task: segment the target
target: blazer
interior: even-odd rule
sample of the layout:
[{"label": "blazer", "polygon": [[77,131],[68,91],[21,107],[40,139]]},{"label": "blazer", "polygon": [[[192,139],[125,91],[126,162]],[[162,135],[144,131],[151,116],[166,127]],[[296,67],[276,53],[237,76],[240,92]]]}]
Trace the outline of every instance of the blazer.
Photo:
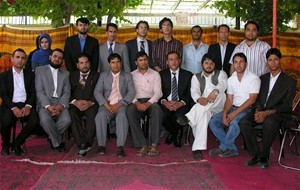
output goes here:
[{"label": "blazer", "polygon": [[83,89],[79,82],[80,76],[80,71],[75,71],[70,73],[70,81],[71,91],[70,98],[70,102],[75,99],[80,100],[86,100],[94,102],[96,104],[98,103],[94,97],[94,90],[96,85],[99,78],[99,73],[91,70],[86,81],[85,87]]},{"label": "blazer", "polygon": [[[114,53],[118,53],[121,56],[122,60],[122,70],[128,72],[130,72],[130,66],[129,62],[127,46],[124,44],[117,42],[115,42]],[[108,61],[107,59],[109,55],[107,44],[107,42],[104,43],[99,46],[99,57],[100,55],[98,71],[99,73],[109,71]]]},{"label": "blazer", "polygon": [[[14,85],[12,68],[11,68],[6,71],[0,74],[0,92],[2,100],[2,102],[0,111],[0,115],[1,117],[6,108],[10,109],[16,106],[17,105],[13,102],[12,102],[14,90]],[[32,108],[35,108],[36,104],[36,100],[35,81],[35,74],[30,71],[23,69],[24,80],[24,84],[26,92],[26,99],[25,104],[28,104],[32,106]]]},{"label": "blazer", "polygon": [[[178,91],[179,101],[183,101],[187,104],[185,105],[191,105],[193,102],[190,91],[191,83],[191,79],[193,75],[192,73],[183,69],[179,69],[178,82]],[[164,99],[168,99],[167,98],[171,93],[171,72],[169,68],[161,71],[159,73],[161,77],[162,85],[162,91],[163,95],[159,102]]]},{"label": "blazer", "polygon": [[[138,53],[138,45],[137,38],[130,40],[125,43],[127,46],[129,58],[130,67],[131,71],[135,70],[137,67],[135,63],[136,54]],[[147,39],[149,53],[148,58],[149,56],[148,63],[150,68],[153,68],[152,59],[152,41],[148,40]]]},{"label": "blazer", "polygon": [[215,69],[218,70],[224,70],[229,78],[230,74],[230,70],[231,64],[229,64],[231,56],[236,46],[235,44],[228,42],[226,49],[223,65],[222,67],[221,52],[219,43],[213,44],[209,46],[208,53],[214,55],[216,60],[215,65]]},{"label": "blazer", "polygon": [[78,35],[76,35],[78,34],[71,36],[66,39],[64,49],[64,55],[65,63],[67,70],[71,72],[77,70],[77,66],[76,65],[79,54],[84,53],[88,55],[89,55],[90,60],[91,64],[91,70],[97,71],[98,69],[99,55],[99,43],[97,39],[87,35],[86,40],[84,47],[83,52],[81,52],[80,43]]},{"label": "blazer", "polygon": [[261,85],[259,94],[257,98],[256,105],[256,107],[260,110],[262,110],[275,109],[277,113],[291,113],[292,109],[292,103],[296,93],[296,80],[295,80],[286,74],[282,71],[278,77],[268,98],[267,97],[269,89],[270,81],[270,73],[265,74],[260,77],[261,81]]},{"label": "blazer", "polygon": [[[112,89],[113,77],[113,76],[110,70],[100,74],[100,76],[95,88],[94,92],[94,96],[100,106],[104,105],[107,102]],[[135,96],[135,89],[133,79],[131,74],[123,71],[121,71],[119,81],[119,85],[120,91],[122,98],[122,105],[127,105],[131,103]]]},{"label": "blazer", "polygon": [[48,105],[59,104],[65,105],[67,107],[69,106],[70,92],[69,72],[61,69],[58,69],[57,80],[58,80],[57,85],[57,92],[58,98],[54,98],[52,97],[54,92],[54,83],[51,70],[49,65],[45,66],[41,66],[37,68],[35,72],[36,75],[35,80],[35,87],[37,95],[37,109],[38,111],[40,107],[44,107]]}]

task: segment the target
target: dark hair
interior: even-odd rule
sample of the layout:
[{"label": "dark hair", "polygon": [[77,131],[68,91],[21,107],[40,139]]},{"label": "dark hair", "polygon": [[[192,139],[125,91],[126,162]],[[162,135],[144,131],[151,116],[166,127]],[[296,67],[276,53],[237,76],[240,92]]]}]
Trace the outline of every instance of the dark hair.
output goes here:
[{"label": "dark hair", "polygon": [[279,49],[275,48],[271,48],[267,51],[266,56],[267,60],[271,55],[276,55],[280,60],[282,56],[282,55]]},{"label": "dark hair", "polygon": [[139,60],[138,59],[138,58],[146,56],[148,60],[149,58],[149,57],[145,51],[140,51],[136,54],[135,61]]},{"label": "dark hair", "polygon": [[59,48],[56,48],[52,50],[51,55],[52,56],[55,51],[57,51],[63,54],[64,54],[64,51],[63,50]]},{"label": "dark hair", "polygon": [[148,30],[149,30],[149,25],[147,21],[142,20],[140,21],[136,24],[136,28],[137,30],[140,24],[145,24]]},{"label": "dark hair", "polygon": [[239,57],[243,58],[246,63],[247,63],[247,58],[245,54],[241,52],[237,53],[233,56],[232,62],[233,60],[234,62],[235,57]]},{"label": "dark hair", "polygon": [[172,28],[173,28],[173,23],[171,19],[166,17],[164,17],[159,23],[159,29],[162,29],[162,26],[164,22],[169,22]]},{"label": "dark hair", "polygon": [[191,28],[191,32],[192,34],[192,30],[195,28],[200,28],[201,33],[203,33],[203,32],[202,28],[198,25],[196,25]]},{"label": "dark hair", "polygon": [[21,48],[17,48],[19,49],[14,50],[12,54],[13,57],[16,52],[21,52],[25,54],[25,57],[27,57],[26,52]]},{"label": "dark hair", "polygon": [[112,53],[108,56],[107,61],[108,59],[108,63],[110,63],[110,61],[116,58],[120,60],[122,63],[122,58],[119,54],[115,53]]},{"label": "dark hair", "polygon": [[78,26],[78,22],[81,22],[86,24],[89,25],[89,20],[87,18],[81,17],[82,18],[78,18],[76,21],[76,26]]},{"label": "dark hair", "polygon": [[177,54],[178,58],[181,59],[179,52],[175,51],[172,51],[168,52],[167,56],[166,56],[168,60],[168,56],[172,54]]},{"label": "dark hair", "polygon": [[109,27],[113,27],[117,29],[118,31],[118,26],[114,23],[108,23],[106,26],[106,30],[107,32]]},{"label": "dark hair", "polygon": [[78,63],[80,58],[84,57],[88,58],[89,62],[90,60],[90,56],[88,54],[84,53],[80,53],[77,58],[77,63]]},{"label": "dark hair", "polygon": [[259,25],[254,21],[251,20],[247,22],[244,27],[244,30],[246,30],[247,26],[250,24],[252,24],[256,26],[258,32],[259,30]]},{"label": "dark hair", "polygon": [[211,54],[207,53],[203,55],[201,62],[202,65],[206,59],[210,59],[211,61],[215,63],[215,56]]},{"label": "dark hair", "polygon": [[227,31],[230,32],[230,27],[226,24],[223,24],[219,25],[217,29],[218,31],[218,33],[221,27],[225,27],[229,30]]}]

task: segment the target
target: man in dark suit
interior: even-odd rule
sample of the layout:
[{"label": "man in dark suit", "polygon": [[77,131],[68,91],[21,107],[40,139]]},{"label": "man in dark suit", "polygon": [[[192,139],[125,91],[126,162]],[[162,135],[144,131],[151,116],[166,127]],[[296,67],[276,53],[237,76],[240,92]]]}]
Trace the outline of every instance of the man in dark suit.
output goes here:
[{"label": "man in dark suit", "polygon": [[[280,127],[285,118],[291,114],[292,108],[292,103],[296,93],[296,81],[284,73],[281,69],[281,65],[280,61],[281,57],[281,52],[276,48],[271,48],[266,52],[267,64],[270,72],[265,74],[260,77],[261,81],[261,88],[256,103],[255,109],[240,120],[239,125],[242,133],[244,137],[249,155],[254,157],[245,163],[245,165],[250,166],[258,165],[262,168],[266,168],[269,167],[269,159],[270,149]],[[261,152],[256,140],[256,133],[253,127],[257,125],[262,125],[263,143],[262,151]]]},{"label": "man in dark suit", "polygon": [[192,73],[180,68],[180,62],[181,62],[179,53],[175,51],[172,51],[167,54],[167,63],[168,68],[161,71],[160,73],[162,84],[162,91],[163,95],[161,99],[160,98],[161,107],[164,113],[163,125],[169,133],[168,137],[166,139],[165,143],[170,145],[173,141],[175,147],[181,147],[181,143],[179,135],[179,130],[182,127],[176,122],[177,118],[184,115],[190,110],[191,106],[192,100],[190,92]]},{"label": "man in dark suit", "polygon": [[213,44],[209,46],[208,53],[214,55],[216,61],[215,64],[215,69],[220,70],[224,70],[229,78],[230,75],[230,70],[231,64],[229,64],[230,59],[233,52],[236,46],[235,44],[229,42],[228,39],[228,38],[230,34],[230,29],[228,25],[224,24],[218,26],[218,33],[219,43]]},{"label": "man in dark suit", "polygon": [[137,38],[133,39],[130,40],[125,43],[127,46],[129,56],[129,60],[130,66],[131,71],[134,71],[137,67],[135,60],[136,56],[139,51],[145,51],[147,54],[149,58],[149,63],[148,63],[150,68],[153,68],[152,61],[152,41],[146,39],[149,29],[149,25],[147,21],[139,21],[136,26],[136,28]]},{"label": "man in dark suit", "polygon": [[107,125],[113,117],[115,118],[116,124],[117,148],[117,157],[125,157],[124,145],[126,141],[128,130],[128,121],[126,115],[126,111],[127,107],[133,100],[135,96],[135,91],[133,79],[131,74],[126,72],[122,71],[122,59],[120,55],[116,53],[109,54],[108,60],[109,70],[101,73],[99,79],[97,83],[94,91],[94,95],[99,105],[99,109],[95,119],[96,125],[96,132],[98,144],[98,154],[102,155],[106,154],[106,143]]},{"label": "man in dark suit", "polygon": [[61,69],[60,68],[63,61],[63,51],[57,48],[53,50],[49,58],[50,60],[50,65],[37,67],[35,72],[36,76],[35,81],[35,87],[37,95],[37,109],[39,116],[40,120],[40,124],[44,129],[49,136],[52,146],[56,151],[60,152],[64,152],[66,149],[64,141],[62,135],[71,123],[71,119],[67,108],[69,107],[70,93],[69,72]]},{"label": "man in dark suit", "polygon": [[[2,150],[1,153],[3,155],[9,155],[9,150],[11,145],[14,150],[15,155],[20,156],[25,154],[25,151],[21,147],[25,140],[38,125],[39,121],[37,113],[35,109],[36,101],[36,92],[34,88],[35,84],[34,74],[30,71],[23,69],[25,65],[26,59],[26,52],[22,49],[16,49],[13,53],[11,59],[13,64],[12,68],[0,74],[0,93],[3,101],[0,109],[1,127]],[[23,127],[21,131],[15,140],[11,144],[10,139],[11,135],[11,129],[12,127],[18,119],[22,119],[22,120],[27,122],[27,126]]]},{"label": "man in dark suit", "polygon": [[91,64],[91,70],[96,71],[98,70],[99,54],[99,44],[98,40],[92,37],[87,34],[89,25],[89,20],[85,18],[78,18],[76,21],[76,25],[79,33],[70,37],[67,38],[65,42],[64,50],[64,54],[65,64],[68,71],[73,71],[77,70],[76,64],[78,55],[82,53],[89,55]]},{"label": "man in dark suit", "polygon": [[[70,105],[69,109],[72,122],[71,125],[72,133],[75,142],[80,149],[78,153],[79,156],[84,157],[87,153],[92,147],[93,142],[95,134],[95,117],[97,113],[98,109],[98,104],[93,95],[94,89],[99,77],[99,73],[96,71],[90,70],[91,65],[87,54],[81,54],[78,58],[77,65],[78,71],[70,72],[70,82],[71,88]],[[85,129],[83,129],[82,122],[82,118],[84,115],[86,118]]]}]

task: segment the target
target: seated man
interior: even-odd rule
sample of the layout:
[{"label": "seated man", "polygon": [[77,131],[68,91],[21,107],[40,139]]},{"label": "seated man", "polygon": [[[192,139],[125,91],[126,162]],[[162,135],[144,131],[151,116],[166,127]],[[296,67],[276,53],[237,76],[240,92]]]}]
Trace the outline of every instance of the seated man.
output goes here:
[{"label": "seated man", "polygon": [[35,84],[36,91],[37,95],[37,108],[40,119],[40,124],[48,135],[51,141],[51,145],[56,151],[60,152],[64,152],[66,149],[63,137],[62,136],[64,132],[71,124],[71,120],[68,109],[67,109],[69,105],[70,93],[69,72],[64,70],[60,68],[63,61],[63,51],[57,48],[53,50],[49,58],[50,60],[50,65],[37,67],[35,73],[36,73]]},{"label": "seated man", "polygon": [[179,53],[175,51],[172,51],[167,54],[167,61],[168,68],[161,71],[160,72],[161,79],[162,83],[162,91],[163,95],[160,101],[162,110],[164,111],[163,125],[169,133],[168,137],[166,139],[165,143],[170,145],[173,141],[174,147],[181,147],[181,141],[179,131],[182,127],[176,121],[178,117],[183,115],[187,113],[190,109],[192,101],[190,90],[191,83],[192,73],[180,68],[181,59]]},{"label": "seated man", "polygon": [[192,128],[195,139],[192,148],[192,153],[194,158],[199,160],[203,159],[201,150],[207,150],[207,130],[209,121],[213,114],[220,113],[223,109],[226,98],[225,91],[227,87],[227,74],[223,71],[215,70],[215,59],[213,55],[209,54],[204,54],[201,61],[203,70],[199,74],[193,75],[191,83],[191,95],[193,99],[196,104],[192,108],[186,115],[177,119],[177,122],[183,126],[189,124]]},{"label": "seated man", "polygon": [[[70,73],[71,94],[70,101],[70,105],[69,109],[72,122],[71,125],[72,133],[75,142],[79,148],[78,156],[84,157],[87,153],[92,147],[96,129],[95,124],[95,119],[98,109],[98,104],[94,97],[94,89],[99,77],[99,73],[95,71],[91,70],[91,65],[89,57],[87,54],[81,53],[77,60],[77,70]],[[82,118],[84,115],[86,118],[85,129],[83,129],[82,122]]]},{"label": "seated man", "polygon": [[[135,61],[138,68],[132,72],[136,93],[133,103],[128,106],[127,112],[127,116],[129,123],[134,146],[137,147],[141,147],[136,156],[143,156],[147,154],[151,156],[155,156],[158,155],[158,146],[160,137],[159,137],[162,124],[163,113],[160,107],[157,102],[162,95],[161,86],[161,79],[159,73],[153,69],[149,68],[148,61],[149,58],[146,52],[142,51],[137,53]],[[149,140],[151,147],[149,147],[146,139],[141,128],[140,120],[146,113],[149,117]]]},{"label": "seated man", "polygon": [[125,144],[128,132],[128,121],[126,115],[126,111],[127,107],[133,100],[135,96],[135,90],[132,75],[123,71],[122,70],[122,59],[120,55],[116,53],[113,53],[108,56],[108,62],[109,70],[101,73],[99,79],[97,83],[94,91],[94,95],[99,105],[99,109],[95,119],[96,127],[96,132],[98,144],[98,154],[102,155],[106,154],[106,143],[107,125],[114,116],[116,123],[117,147],[118,147],[117,153],[117,157],[125,157],[124,144]]},{"label": "seated man", "polygon": [[[34,74],[30,71],[23,69],[25,65],[26,57],[26,52],[22,49],[16,49],[13,53],[11,59],[13,66],[5,72],[1,73],[0,78],[0,91],[1,97],[3,101],[0,108],[1,128],[2,149],[1,154],[4,155],[9,155],[10,145],[14,150],[15,155],[20,156],[25,154],[25,151],[20,147],[30,135],[34,129],[38,126],[39,121],[37,113],[35,109],[36,101],[36,93],[34,87]],[[11,144],[10,140],[11,134],[11,129],[15,123],[17,119],[22,119],[27,122],[27,125],[24,127],[16,138]]]},{"label": "seated man", "polygon": [[240,133],[240,129],[238,123],[242,117],[251,111],[251,107],[255,102],[257,96],[259,92],[260,85],[260,81],[259,77],[249,71],[246,70],[247,64],[247,60],[246,56],[242,53],[236,53],[233,57],[233,64],[235,71],[232,75],[228,80],[227,96],[223,111],[213,116],[209,123],[210,128],[215,136],[216,136],[220,143],[219,147],[209,151],[209,156],[230,157],[235,156],[239,154],[236,146],[235,145],[235,140]]},{"label": "seated man", "polygon": [[[281,57],[281,52],[276,48],[271,48],[266,52],[267,65],[270,72],[265,74],[260,77],[261,81],[261,88],[253,111],[245,116],[239,123],[241,131],[243,135],[247,146],[247,150],[250,156],[254,157],[245,163],[245,165],[250,166],[258,165],[262,168],[266,168],[269,167],[269,159],[270,149],[278,131],[285,117],[290,115],[292,108],[292,103],[296,93],[296,81],[284,73],[281,69],[281,65],[280,61]],[[256,133],[253,127],[257,125],[262,125],[263,143],[262,151],[261,152],[256,140]]]}]

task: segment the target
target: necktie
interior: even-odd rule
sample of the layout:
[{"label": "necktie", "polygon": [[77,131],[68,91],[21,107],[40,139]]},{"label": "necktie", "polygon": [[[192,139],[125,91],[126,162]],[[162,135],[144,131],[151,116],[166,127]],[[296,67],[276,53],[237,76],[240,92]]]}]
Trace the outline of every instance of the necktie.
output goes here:
[{"label": "necktie", "polygon": [[114,77],[114,80],[112,86],[112,90],[110,94],[109,99],[111,105],[115,104],[119,101],[118,99],[118,95],[119,91],[118,93],[117,82],[117,77]]},{"label": "necktie", "polygon": [[176,77],[176,73],[172,72],[173,75],[171,88],[172,94],[172,101],[177,101],[178,91],[177,82]]},{"label": "necktie", "polygon": [[85,74],[80,75],[82,76],[82,79],[80,81],[81,86],[84,87],[85,87],[86,83],[86,79],[87,75]]},{"label": "necktie", "polygon": [[113,44],[114,43],[110,43],[109,54],[112,54],[113,52],[112,46]]},{"label": "necktie", "polygon": [[145,49],[144,42],[146,41],[140,41],[141,43],[141,51],[145,51]]}]

